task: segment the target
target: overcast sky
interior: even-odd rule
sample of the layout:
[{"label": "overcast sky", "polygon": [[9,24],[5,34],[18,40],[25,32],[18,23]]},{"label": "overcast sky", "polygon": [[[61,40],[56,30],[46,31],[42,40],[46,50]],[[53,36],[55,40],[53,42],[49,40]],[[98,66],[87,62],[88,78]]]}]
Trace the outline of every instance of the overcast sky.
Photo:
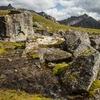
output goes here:
[{"label": "overcast sky", "polygon": [[0,5],[8,5],[9,3],[13,5],[12,6],[21,8],[25,8],[34,10],[40,12],[38,11],[43,11],[50,15],[54,17],[58,20],[66,19],[67,18],[71,16],[76,16],[81,15],[85,13],[86,13],[90,16],[91,16],[96,19],[99,20],[100,20],[100,0],[0,0]]}]

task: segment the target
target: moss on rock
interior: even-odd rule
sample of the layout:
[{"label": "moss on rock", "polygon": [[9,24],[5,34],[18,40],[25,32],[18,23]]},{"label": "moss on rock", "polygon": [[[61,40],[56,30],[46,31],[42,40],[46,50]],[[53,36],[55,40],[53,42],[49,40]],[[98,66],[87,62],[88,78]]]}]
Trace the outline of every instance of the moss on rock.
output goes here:
[{"label": "moss on rock", "polygon": [[53,69],[53,75],[58,75],[65,70],[65,68],[69,66],[70,65],[64,62],[63,63],[55,64],[55,67]]},{"label": "moss on rock", "polygon": [[8,53],[4,48],[0,48],[0,55],[3,55]]},{"label": "moss on rock", "polygon": [[98,88],[100,88],[100,80],[97,80],[93,82],[90,88],[90,90],[94,90]]}]

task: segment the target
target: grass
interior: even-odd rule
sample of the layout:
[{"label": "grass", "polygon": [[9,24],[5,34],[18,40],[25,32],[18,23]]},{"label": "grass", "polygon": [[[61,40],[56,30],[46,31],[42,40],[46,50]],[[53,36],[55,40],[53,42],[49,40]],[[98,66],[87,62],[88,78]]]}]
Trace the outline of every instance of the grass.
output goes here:
[{"label": "grass", "polygon": [[18,48],[23,48],[24,47],[24,43],[20,42],[19,43],[15,42],[12,42],[0,41],[0,47],[9,48],[13,48],[11,49]]},{"label": "grass", "polygon": [[0,16],[6,15],[11,11],[8,10],[0,10]]},{"label": "grass", "polygon": [[[94,29],[88,28],[74,27],[67,26],[56,23],[50,22],[52,21],[48,20],[41,16],[35,13],[31,13],[33,14],[33,24],[34,22],[38,22],[43,26],[45,27],[41,28],[34,27],[34,29],[39,30],[46,30],[52,32],[57,32],[59,30],[67,31],[69,29],[78,30],[82,31],[89,32],[89,34],[100,34],[100,29]],[[7,15],[10,11],[11,10],[0,10],[0,16]],[[45,28],[48,26],[50,28]]]},{"label": "grass", "polygon": [[24,43],[22,43],[10,42],[0,41],[0,55],[4,55],[11,54],[13,53],[14,49],[23,49],[24,47]]},{"label": "grass", "polygon": [[51,100],[53,99],[43,97],[39,94],[29,94],[23,91],[17,90],[0,90],[0,100]]},{"label": "grass", "polygon": [[[48,20],[41,16],[35,13],[33,13],[33,24],[34,22],[38,22],[43,26],[45,27],[41,28],[38,28],[34,27],[34,29],[39,30],[46,30],[52,32],[57,32],[59,30],[67,31],[69,29],[77,30],[82,31],[88,32],[90,34],[100,34],[100,29],[94,29],[88,28],[76,27],[72,27],[63,25],[56,23],[54,23],[49,20]],[[47,29],[46,26],[50,27]]]}]

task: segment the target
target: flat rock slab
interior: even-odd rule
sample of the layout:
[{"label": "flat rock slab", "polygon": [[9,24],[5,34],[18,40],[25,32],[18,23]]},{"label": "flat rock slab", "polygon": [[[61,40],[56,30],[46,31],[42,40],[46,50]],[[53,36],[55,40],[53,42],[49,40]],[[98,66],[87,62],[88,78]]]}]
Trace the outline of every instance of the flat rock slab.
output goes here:
[{"label": "flat rock slab", "polygon": [[51,48],[41,48],[39,52],[39,54],[40,62],[43,63],[46,61],[49,62],[54,62],[61,61],[66,59],[66,60],[71,57],[71,54],[65,51],[59,49]]}]

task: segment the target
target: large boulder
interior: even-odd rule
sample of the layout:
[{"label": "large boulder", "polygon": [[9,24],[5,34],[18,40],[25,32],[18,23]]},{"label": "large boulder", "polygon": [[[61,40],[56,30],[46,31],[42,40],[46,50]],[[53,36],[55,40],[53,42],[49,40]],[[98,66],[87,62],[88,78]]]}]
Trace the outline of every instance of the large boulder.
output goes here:
[{"label": "large boulder", "polygon": [[75,61],[73,61],[73,62],[66,70],[66,72],[61,75],[60,79],[63,85],[61,86],[64,86],[64,89],[65,87],[68,92],[69,90],[69,93],[78,93],[78,94],[86,92],[90,89],[90,87],[93,82],[97,77],[97,75],[100,69],[100,53],[96,52],[88,52],[88,54],[83,54],[75,59]]},{"label": "large boulder", "polygon": [[100,35],[95,34],[97,35],[92,34],[94,35],[90,35],[91,46],[92,46],[97,50],[100,52]]},{"label": "large boulder", "polygon": [[66,61],[71,58],[71,54],[65,51],[59,49],[51,48],[41,48],[39,51],[39,55],[40,61],[41,63],[50,62],[61,62],[66,60]]},{"label": "large boulder", "polygon": [[33,31],[32,15],[31,12],[30,12],[26,10],[12,10],[9,14],[4,16],[0,17],[0,38],[4,40],[12,41],[16,42],[14,41],[24,41],[28,38],[32,36],[34,32]]},{"label": "large boulder", "polygon": [[70,52],[76,57],[83,52],[88,49],[94,49],[90,46],[90,42],[88,34],[85,32],[70,30],[68,30],[65,34],[64,36],[66,43],[67,50]]}]

